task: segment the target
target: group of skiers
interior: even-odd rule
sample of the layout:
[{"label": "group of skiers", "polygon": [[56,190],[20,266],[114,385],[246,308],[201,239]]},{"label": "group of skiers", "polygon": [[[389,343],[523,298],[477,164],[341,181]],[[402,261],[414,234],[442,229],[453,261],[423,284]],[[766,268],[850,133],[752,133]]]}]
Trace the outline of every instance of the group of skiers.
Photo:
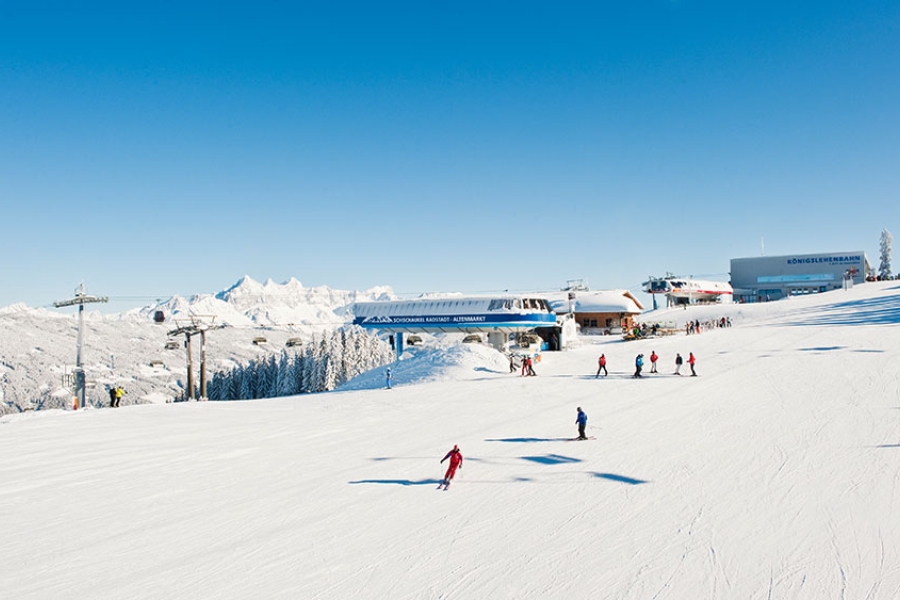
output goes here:
[{"label": "group of skiers", "polygon": [[685,325],[685,332],[687,335],[698,334],[703,330],[717,328],[732,327],[732,322],[730,317],[722,317],[719,319],[712,319],[701,322],[700,320],[694,320],[688,321]]},{"label": "group of skiers", "polygon": [[[449,465],[442,480],[438,486],[439,489],[447,489],[457,470],[462,467],[463,457],[457,444],[441,459],[441,463],[449,459]],[[574,440],[585,440],[589,439],[586,433],[587,423],[587,414],[579,405],[575,421],[578,431],[578,435]],[[605,353],[598,358],[599,366],[596,377],[599,377],[601,372],[608,376]],[[635,361],[636,367],[634,377],[640,377],[643,365],[643,354],[638,354]],[[650,373],[658,373],[657,364],[659,357],[653,350],[650,355],[651,367]],[[680,370],[683,363],[683,359],[680,354],[676,353],[674,375],[681,375]],[[696,376],[695,366],[696,358],[693,353],[689,353],[688,363],[691,370],[691,376]],[[525,374],[523,365],[523,376]]]},{"label": "group of skiers", "polygon": [[[521,358],[521,376],[536,376],[533,366],[533,360],[530,355],[526,355]],[[516,360],[516,356],[513,354],[508,354],[510,373],[517,372],[519,365]]]},{"label": "group of skiers", "polygon": [[110,407],[119,407],[121,399],[125,395],[126,391],[120,386],[111,386],[109,389]]},{"label": "group of skiers", "polygon": [[[689,353],[688,363],[691,370],[691,376],[697,376],[695,369],[696,359],[693,353]],[[676,354],[675,364],[676,366],[674,374],[681,376],[680,369],[683,363],[683,360],[680,354]]]},{"label": "group of skiers", "polygon": [[[640,353],[635,357],[635,371],[632,377],[639,378],[643,376],[642,374],[644,362],[644,354]],[[599,378],[602,372],[603,376],[608,376],[607,363],[607,359],[603,353],[598,359],[598,369],[595,378]],[[649,358],[651,364],[650,373],[658,373],[657,364],[659,357],[653,350]],[[684,361],[680,354],[676,352],[675,363],[675,375],[681,375],[680,370]],[[696,358],[693,353],[689,353],[688,363],[691,370],[691,376],[697,376],[695,368]]]},{"label": "group of skiers", "polygon": [[[463,456],[457,444],[440,460],[441,464],[449,460],[449,464],[437,489],[449,489],[450,482],[454,477],[458,469],[462,468]],[[577,426],[578,434],[574,440],[583,440],[594,439],[588,437],[586,431],[588,418],[586,412],[579,406],[577,410],[575,422]],[[525,356],[521,361],[522,376],[535,375],[531,363],[531,357]],[[599,378],[601,374],[608,375],[606,354],[601,354],[598,360],[598,369],[595,377]],[[642,372],[644,361],[644,355],[640,352],[635,359],[635,372],[633,377],[642,377]],[[658,373],[657,364],[660,356],[653,350],[649,357],[651,367],[649,373]],[[675,375],[682,375],[680,370],[684,361],[680,353],[676,353],[675,362]],[[691,376],[697,376],[695,368],[696,358],[691,351],[687,361],[691,371]],[[509,355],[510,361],[510,372],[516,372],[518,368],[513,355]],[[386,373],[388,389],[391,385],[391,371],[389,367]]]},{"label": "group of skiers", "polygon": [[[449,459],[449,464],[443,478],[439,484],[437,489],[448,489],[451,481],[455,475],[457,470],[462,467],[463,456],[457,444],[440,460],[441,464]],[[577,426],[578,434],[575,440],[584,440],[591,439],[586,435],[587,422],[588,418],[586,412],[579,405],[575,422]],[[601,373],[608,376],[606,354],[601,354],[598,360],[599,366],[596,377],[599,377]],[[644,354],[638,354],[635,360],[636,370],[633,377],[641,377]],[[658,373],[657,366],[659,355],[653,350],[649,358],[651,365],[650,373]],[[675,375],[681,375],[680,370],[684,361],[680,353],[676,353],[675,362]],[[691,376],[697,376],[695,369],[696,358],[691,351],[688,358],[688,363],[691,370]],[[526,364],[523,360],[523,375],[526,375]],[[511,358],[511,373],[515,370]]]}]

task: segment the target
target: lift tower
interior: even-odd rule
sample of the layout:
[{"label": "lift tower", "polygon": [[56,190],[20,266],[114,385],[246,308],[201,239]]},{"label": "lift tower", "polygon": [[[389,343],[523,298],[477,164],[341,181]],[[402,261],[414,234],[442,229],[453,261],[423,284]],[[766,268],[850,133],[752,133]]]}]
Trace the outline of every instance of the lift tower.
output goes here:
[{"label": "lift tower", "polygon": [[75,370],[76,382],[76,396],[78,399],[78,403],[77,407],[84,408],[86,404],[85,392],[86,384],[85,375],[82,362],[83,350],[84,312],[84,305],[90,303],[104,303],[108,302],[108,297],[90,296],[86,295],[83,281],[75,292],[75,297],[72,299],[54,302],[54,306],[58,308],[77,305],[79,306],[78,313],[79,317],[77,343],[76,364]]},{"label": "lift tower", "polygon": [[186,360],[187,364],[187,380],[186,384],[188,400],[194,400],[194,394],[193,363],[191,345],[191,337],[200,333],[201,339],[201,346],[200,399],[206,399],[206,331],[224,328],[226,325],[214,325],[215,316],[203,317],[196,315],[190,315],[190,324],[184,324],[168,332],[168,336],[185,335]]}]

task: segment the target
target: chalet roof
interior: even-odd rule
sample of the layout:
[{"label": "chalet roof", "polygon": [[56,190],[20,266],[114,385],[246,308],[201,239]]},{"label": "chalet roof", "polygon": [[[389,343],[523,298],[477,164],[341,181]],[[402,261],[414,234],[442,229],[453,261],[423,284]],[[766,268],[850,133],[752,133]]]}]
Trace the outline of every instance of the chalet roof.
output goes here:
[{"label": "chalet roof", "polygon": [[[597,291],[575,291],[574,313],[615,313],[638,314],[644,310],[643,305],[627,290],[601,290]],[[563,291],[544,295],[550,303],[551,307],[556,313],[560,314],[569,312],[568,292]]]}]

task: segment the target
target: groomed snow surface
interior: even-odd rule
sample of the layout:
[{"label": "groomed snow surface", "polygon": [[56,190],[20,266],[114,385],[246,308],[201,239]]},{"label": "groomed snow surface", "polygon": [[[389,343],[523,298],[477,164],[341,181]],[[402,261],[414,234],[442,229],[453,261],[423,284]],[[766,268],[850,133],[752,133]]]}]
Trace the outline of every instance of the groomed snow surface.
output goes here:
[{"label": "groomed snow surface", "polygon": [[[573,351],[544,354],[535,378],[510,374],[503,355],[471,345],[421,349],[395,366],[393,390],[385,390],[383,371],[362,376],[340,391],[273,400],[128,406],[118,409],[32,412],[0,418],[0,594],[5,598],[204,598],[346,598],[873,599],[900,598],[900,288],[894,281],[768,304],[701,307],[644,315],[648,321],[731,316],[734,327],[626,343],[614,337],[585,338]],[[448,491],[436,490],[445,466],[438,462],[456,442],[466,461]],[[632,379],[634,356],[660,354],[660,374]],[[673,376],[675,352],[696,354],[699,377]],[[577,406],[585,408],[593,441],[573,442]],[[609,357],[609,378],[594,379],[599,353]]]}]

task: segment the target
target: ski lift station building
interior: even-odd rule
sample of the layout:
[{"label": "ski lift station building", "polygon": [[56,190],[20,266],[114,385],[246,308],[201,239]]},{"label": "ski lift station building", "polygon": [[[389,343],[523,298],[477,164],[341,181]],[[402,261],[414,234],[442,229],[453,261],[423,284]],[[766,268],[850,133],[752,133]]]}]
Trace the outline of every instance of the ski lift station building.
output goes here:
[{"label": "ski lift station building", "polygon": [[454,296],[393,301],[355,303],[351,309],[354,316],[353,324],[369,329],[375,329],[395,335],[397,357],[403,352],[403,333],[437,332],[486,333],[492,346],[501,350],[505,347],[510,333],[534,330],[544,339],[561,338],[562,332],[552,308],[546,299],[538,295],[522,296]]},{"label": "ski lift station building", "polygon": [[758,302],[781,299],[788,296],[823,292],[842,288],[847,285],[862,283],[872,270],[864,251],[818,254],[767,256],[731,259],[731,281],[735,302]]}]

